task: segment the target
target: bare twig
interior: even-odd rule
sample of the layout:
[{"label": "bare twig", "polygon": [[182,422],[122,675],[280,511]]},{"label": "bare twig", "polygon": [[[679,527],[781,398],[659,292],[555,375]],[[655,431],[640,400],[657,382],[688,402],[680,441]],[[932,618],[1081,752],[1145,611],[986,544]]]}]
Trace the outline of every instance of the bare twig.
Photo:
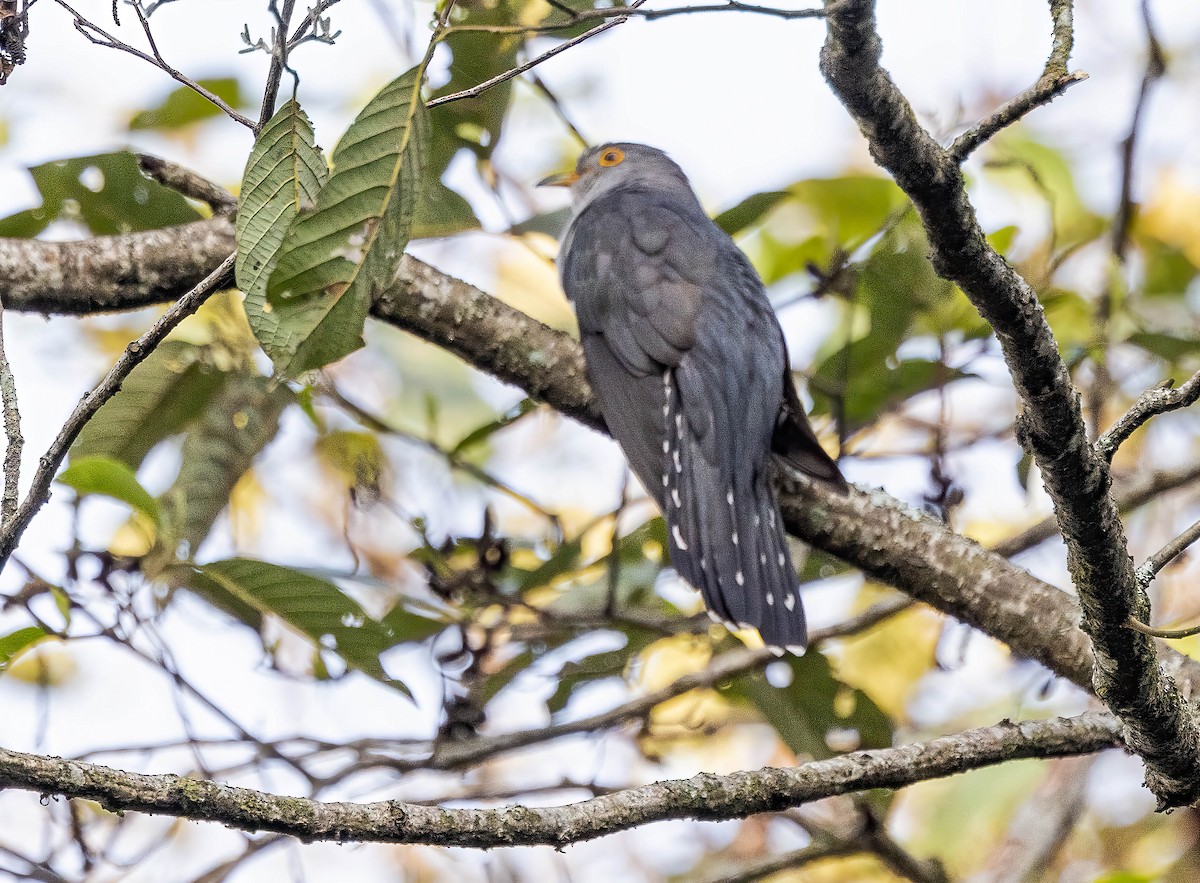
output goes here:
[{"label": "bare twig", "polygon": [[199,284],[173,304],[146,332],[128,346],[116,363],[96,387],[87,394],[75,408],[41,460],[26,497],[16,513],[0,532],[0,571],[4,567],[33,516],[49,498],[51,483],[70,446],[84,426],[102,405],[116,393],[129,373],[149,355],[181,321],[196,311],[213,292],[232,283],[234,257],[232,253]]},{"label": "bare twig", "polygon": [[[256,135],[263,129],[273,114],[284,70],[291,70],[288,66],[288,57],[289,49],[288,30],[294,10],[295,0],[284,0],[281,10],[273,0],[269,5],[276,18],[276,27],[274,31],[274,44],[271,49],[271,61],[266,81],[260,114],[255,130]],[[298,78],[293,70],[293,77]]]},{"label": "bare twig", "polygon": [[237,211],[237,199],[224,188],[210,181],[193,171],[168,160],[148,154],[137,153],[136,157],[143,173],[164,186],[192,199],[205,203],[217,214],[231,216]]},{"label": "bare twig", "polygon": [[851,841],[815,842],[803,848],[750,861],[730,871],[702,878],[702,883],[752,883],[782,872],[799,868],[822,860],[851,856],[864,851],[861,846]]},{"label": "bare twig", "polygon": [[[1180,690],[1161,668],[1152,642],[1126,627],[1127,618],[1144,619],[1150,605],[1134,574],[1119,513],[1111,494],[1107,462],[1090,444],[1075,388],[1031,285],[989,245],[970,201],[955,156],[938,145],[920,125],[908,101],[880,65],[881,43],[876,29],[874,0],[839,0],[828,16],[827,39],[821,55],[822,73],[868,140],[873,158],[891,174],[916,205],[929,240],[931,262],[940,275],[956,283],[994,330],[1023,407],[1017,436],[1039,466],[1067,545],[1068,564],[1096,659],[1092,677],[1095,691],[1124,722],[1126,743],[1146,761],[1146,784],[1158,796],[1160,808],[1189,804],[1200,798],[1200,728]],[[1063,63],[1070,46],[1070,0],[1052,0],[1056,19],[1054,61]]]},{"label": "bare twig", "polygon": [[1153,579],[1164,567],[1181,554],[1190,546],[1200,539],[1200,521],[1197,521],[1181,533],[1143,563],[1136,571],[1138,580],[1147,587]]},{"label": "bare twig", "polygon": [[4,320],[3,298],[0,298],[0,399],[2,403],[6,444],[3,462],[3,493],[0,499],[0,531],[5,530],[17,513],[19,501],[19,484],[21,463],[24,441],[21,430],[21,418],[18,406],[16,382],[5,351],[3,326]]},{"label": "bare twig", "polygon": [[[1139,473],[1123,481],[1114,481],[1114,493],[1120,512],[1124,514],[1158,499],[1161,495],[1200,481],[1200,463],[1185,469],[1157,472],[1146,475]],[[1048,516],[1017,534],[990,547],[991,551],[1006,558],[1017,555],[1059,535],[1058,523],[1053,516]]]},{"label": "bare twig", "polygon": [[217,95],[169,65],[160,54],[150,29],[146,14],[138,4],[134,7],[151,49],[150,55],[122,41],[85,18],[63,0],[53,0],[73,16],[76,29],[92,43],[128,53],[158,68],[183,85],[191,89],[213,104],[228,116],[249,129],[254,130],[255,123],[238,112]]},{"label": "bare twig", "polygon": [[1050,102],[1071,86],[1088,78],[1087,74],[1081,71],[1069,72],[1067,66],[1073,42],[1073,19],[1072,0],[1049,0],[1053,27],[1052,49],[1041,76],[1033,85],[1007,102],[989,116],[958,136],[947,149],[948,156],[958,163],[962,163],[971,153],[1001,130],[1017,121],[1035,109]]},{"label": "bare twig", "polygon": [[1130,409],[1106,432],[1094,443],[1095,451],[1107,461],[1111,461],[1117,450],[1135,431],[1153,417],[1190,406],[1200,399],[1200,372],[1196,372],[1187,382],[1177,388],[1172,388],[1170,381],[1142,393]]},{"label": "bare twig", "polygon": [[[645,717],[658,705],[692,690],[708,688],[725,680],[764,666],[780,657],[770,648],[732,652],[713,660],[704,670],[683,676],[667,686],[617,707],[585,718],[537,729],[497,735],[464,742],[445,742],[438,746],[433,765],[440,769],[451,769],[473,764],[504,752],[573,734],[594,732]],[[842,624],[810,634],[810,650],[828,640],[856,635],[911,607],[911,599],[899,598],[880,603]]]},{"label": "bare twig", "polygon": [[466,98],[475,97],[496,85],[510,80],[573,47],[629,20],[635,10],[648,0],[635,0],[628,8],[622,10],[622,14],[554,47],[522,64],[467,89],[429,101],[426,106],[430,108]]},{"label": "bare twig", "polygon": [[640,18],[650,21],[681,15],[718,12],[743,12],[768,16],[788,20],[824,18],[827,14],[826,10],[817,8],[792,10],[761,6],[730,0],[727,2],[660,9],[643,9],[632,3],[629,7],[618,6],[572,11],[567,7],[561,7],[571,13],[566,20],[529,25],[525,24],[504,25],[478,24],[453,25],[448,32],[480,32],[498,34],[527,34],[550,33],[574,28],[589,21],[635,18]]},{"label": "bare twig", "polygon": [[313,840],[415,843],[477,847],[546,844],[560,846],[667,819],[725,820],[799,805],[823,798],[875,788],[893,788],[1016,759],[1067,756],[1090,753],[1119,744],[1119,723],[1111,715],[1089,712],[1076,718],[997,724],[918,744],[849,754],[788,769],[766,769],[723,776],[707,774],[631,788],[565,806],[486,809],[431,808],[393,800],[368,804],[326,803],[295,797],[278,797],[261,792],[172,775],[146,775],[78,762],[0,749],[0,785],[39,793],[93,799],[110,811],[135,811],[218,822],[234,829],[271,831]]}]

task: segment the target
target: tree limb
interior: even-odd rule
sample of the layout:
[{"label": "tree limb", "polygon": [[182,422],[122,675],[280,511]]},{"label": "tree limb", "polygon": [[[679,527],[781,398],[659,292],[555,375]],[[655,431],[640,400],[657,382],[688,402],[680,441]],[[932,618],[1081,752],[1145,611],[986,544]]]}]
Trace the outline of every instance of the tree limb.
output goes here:
[{"label": "tree limb", "polygon": [[766,769],[723,776],[706,774],[631,788],[565,806],[532,808],[515,806],[498,809],[456,809],[389,801],[366,804],[332,803],[269,794],[175,775],[149,775],[120,771],[98,765],[0,749],[0,784],[16,789],[95,800],[111,812],[131,811],[218,822],[235,829],[284,833],[303,840],[358,841],[486,847],[544,844],[562,846],[666,819],[725,820],[795,806],[827,797],[874,788],[893,788],[1016,759],[1057,757],[1088,753],[1119,745],[1119,723],[1108,714],[1089,713],[1073,718],[999,724],[925,742],[895,748],[858,752],[789,769]]},{"label": "tree limb", "polygon": [[[827,39],[821,55],[821,71],[866,138],[873,157],[911,198],[927,231],[933,265],[940,275],[956,283],[994,330],[1024,409],[1017,434],[1040,468],[1067,546],[1069,568],[1083,608],[1083,624],[1095,648],[1094,690],[1125,724],[1127,744],[1147,762],[1147,784],[1159,799],[1160,808],[1190,804],[1200,798],[1200,731],[1181,693],[1159,667],[1151,639],[1126,627],[1128,617],[1145,620],[1149,601],[1136,580],[1118,510],[1110,494],[1108,464],[1090,445],[1076,392],[1034,290],[988,243],[977,219],[956,160],[921,127],[907,101],[879,63],[882,47],[876,30],[873,0],[839,0],[829,8]],[[1069,8],[1069,0],[1054,0],[1053,9]]]},{"label": "tree limb", "polygon": [[[1037,660],[1056,673],[1090,691],[1093,661],[1089,640],[1078,626],[1081,611],[1075,599],[880,491],[837,494],[816,483],[794,478],[780,481],[780,499],[788,529],[799,538],[840,557],[867,574],[1007,643],[1016,655]],[[381,294],[371,311],[374,317],[449,350],[478,369],[513,384],[565,414],[601,431],[604,425],[584,375],[583,355],[578,342],[467,284],[406,255],[393,286]],[[138,307],[172,298],[217,264],[233,245],[233,225],[222,217],[166,230],[64,243],[0,239],[0,296],[10,308],[77,315]],[[1192,692],[1200,695],[1200,665],[1172,651],[1165,651],[1177,679]],[[23,260],[47,268],[44,280],[26,269]],[[56,268],[53,262],[62,261],[71,271]]]}]

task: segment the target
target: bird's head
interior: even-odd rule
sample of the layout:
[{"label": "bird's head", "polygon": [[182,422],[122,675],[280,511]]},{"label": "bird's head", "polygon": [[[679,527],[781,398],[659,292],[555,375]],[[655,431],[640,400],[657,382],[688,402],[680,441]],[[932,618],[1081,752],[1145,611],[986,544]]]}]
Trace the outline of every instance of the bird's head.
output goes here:
[{"label": "bird's head", "polygon": [[647,187],[656,190],[670,190],[690,194],[692,188],[680,167],[661,150],[646,145],[625,142],[603,144],[586,150],[579,158],[573,171],[550,176],[538,182],[538,186],[552,186],[569,187],[577,211],[600,196],[618,188]]}]

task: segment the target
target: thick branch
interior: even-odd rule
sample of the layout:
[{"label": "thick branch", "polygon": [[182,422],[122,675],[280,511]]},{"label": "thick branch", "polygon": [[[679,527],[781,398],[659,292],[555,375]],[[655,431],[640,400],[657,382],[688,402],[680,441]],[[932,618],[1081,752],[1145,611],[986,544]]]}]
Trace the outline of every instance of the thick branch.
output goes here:
[{"label": "thick branch", "polygon": [[[1080,609],[1075,599],[879,491],[838,495],[818,484],[795,480],[781,484],[781,501],[788,525],[797,537],[838,556],[870,575],[1007,643],[1016,655],[1034,659],[1076,684],[1091,690],[1092,654],[1087,636],[1079,628]],[[450,350],[475,367],[515,385],[566,414],[598,429],[603,425],[585,378],[579,343],[478,290],[406,256],[394,286],[379,297],[372,316]],[[185,290],[193,276],[216,266],[232,244],[232,224],[216,219],[156,233],[157,249],[144,245],[149,233],[71,243],[0,240],[0,296],[10,308],[78,314],[143,306],[173,287],[167,273],[175,271],[174,292]],[[1172,651],[1166,651],[1177,679],[1200,695],[1200,665]],[[20,271],[22,258],[46,264],[62,259],[75,269],[72,275],[54,269],[44,281],[31,273],[6,278],[5,267]],[[130,253],[147,262],[145,282]],[[211,242],[206,256],[196,242]]]},{"label": "thick branch", "polygon": [[[906,99],[879,64],[882,45],[876,32],[873,0],[840,0],[828,8],[828,37],[821,56],[821,68],[832,89],[859,125],[877,162],[894,176],[919,211],[929,238],[932,262],[941,276],[956,282],[995,331],[1024,409],[1018,435],[1036,460],[1053,503],[1068,550],[1068,562],[1095,652],[1094,689],[1127,726],[1126,742],[1147,761],[1147,783],[1164,807],[1188,804],[1200,798],[1200,730],[1178,689],[1159,667],[1151,639],[1126,627],[1128,617],[1145,620],[1149,602],[1135,578],[1118,510],[1109,492],[1110,478],[1106,462],[1089,444],[1077,394],[1035,294],[1027,282],[990,247],[977,220],[955,158],[939,146],[920,125]],[[1057,0],[1055,10],[1070,5]]]},{"label": "thick branch", "polygon": [[558,846],[594,838],[664,819],[723,820],[783,809],[827,797],[874,788],[899,788],[915,782],[1018,759],[1059,757],[1088,753],[1119,745],[1119,723],[1108,714],[1090,713],[1075,718],[998,724],[923,743],[846,755],[789,769],[766,769],[723,776],[704,775],[632,788],[566,806],[537,808],[453,809],[390,801],[367,804],[331,803],[280,796],[173,775],[143,775],[86,763],[0,749],[0,785],[19,789],[95,800],[111,811],[134,811],[216,822],[242,830],[280,832],[304,840],[363,841],[485,847],[546,844]]}]

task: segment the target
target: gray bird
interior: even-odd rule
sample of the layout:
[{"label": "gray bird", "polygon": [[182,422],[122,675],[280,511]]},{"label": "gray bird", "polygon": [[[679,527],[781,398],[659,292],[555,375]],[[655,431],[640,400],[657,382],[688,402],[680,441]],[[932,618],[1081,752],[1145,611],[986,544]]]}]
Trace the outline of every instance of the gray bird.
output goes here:
[{"label": "gray bird", "polygon": [[661,150],[634,143],[608,143],[583,153],[574,172],[548,177],[538,184],[571,187],[574,214],[558,258],[563,288],[576,309],[589,376],[607,426],[624,451],[635,474],[657,502],[668,523],[671,562],[681,577],[700,591],[710,612],[728,625],[757,628],[766,645],[802,653],[808,641],[804,613],[769,472],[770,453],[805,473],[845,488],[845,481],[809,426],[792,380],[782,332],[760,279],[747,258],[703,210],[683,170]]}]

